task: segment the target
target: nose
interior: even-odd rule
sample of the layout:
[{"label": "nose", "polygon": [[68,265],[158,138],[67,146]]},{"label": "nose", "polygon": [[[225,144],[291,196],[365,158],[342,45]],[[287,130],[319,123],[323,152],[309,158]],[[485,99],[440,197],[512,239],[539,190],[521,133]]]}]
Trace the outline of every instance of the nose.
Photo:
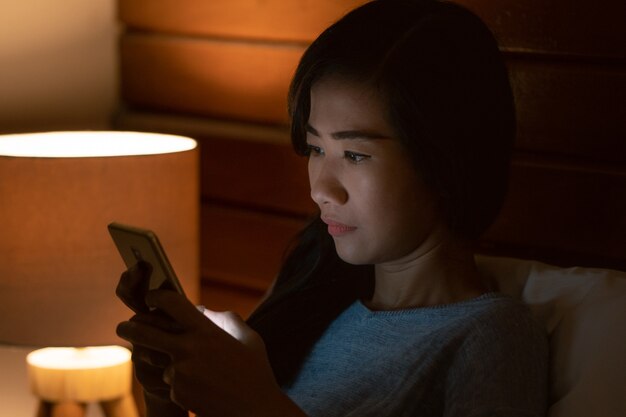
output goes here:
[{"label": "nose", "polygon": [[309,162],[309,176],[311,195],[312,199],[320,208],[325,205],[342,205],[346,203],[348,199],[348,193],[340,177],[339,169],[331,162],[327,160],[319,161]]}]

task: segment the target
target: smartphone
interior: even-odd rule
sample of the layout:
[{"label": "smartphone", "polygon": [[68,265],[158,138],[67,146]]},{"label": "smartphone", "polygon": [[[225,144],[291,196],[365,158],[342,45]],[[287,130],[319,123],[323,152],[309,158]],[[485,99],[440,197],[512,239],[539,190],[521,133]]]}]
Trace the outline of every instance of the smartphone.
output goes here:
[{"label": "smartphone", "polygon": [[184,295],[183,289],[156,235],[153,231],[114,222],[108,225],[109,232],[117,248],[127,267],[131,268],[141,261],[147,262],[151,265],[152,269],[148,285],[148,290],[161,289],[173,290]]}]

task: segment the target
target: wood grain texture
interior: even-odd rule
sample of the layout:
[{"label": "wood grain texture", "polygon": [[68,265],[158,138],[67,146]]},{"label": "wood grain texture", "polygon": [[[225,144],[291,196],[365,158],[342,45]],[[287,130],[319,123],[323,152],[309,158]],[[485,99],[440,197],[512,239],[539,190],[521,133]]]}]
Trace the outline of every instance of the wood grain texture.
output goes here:
[{"label": "wood grain texture", "polygon": [[221,37],[308,43],[327,27],[345,13],[367,0],[225,0],[185,0],[182,6],[180,0],[119,0],[119,16],[124,23],[133,28],[198,36]]},{"label": "wood grain texture", "polygon": [[306,159],[296,155],[290,145],[266,144],[241,140],[224,140],[219,138],[201,139],[202,169],[202,197],[214,201],[220,201],[241,206],[305,217],[315,211],[316,207],[310,198]]},{"label": "wood grain texture", "polygon": [[520,150],[589,159],[622,162],[626,162],[626,67],[595,65],[582,65],[567,63],[548,63],[530,60],[512,59],[509,63],[511,84],[514,92],[518,122],[518,135],[516,147]]},{"label": "wood grain texture", "polygon": [[289,126],[281,125],[266,125],[236,121],[199,117],[187,114],[139,110],[135,108],[131,110],[123,109],[115,114],[113,123],[119,128],[151,132],[162,132],[187,135],[197,139],[218,138],[225,140],[245,141],[266,144],[290,145]]},{"label": "wood grain texture", "polygon": [[626,3],[621,0],[605,0],[599,3],[582,0],[501,0],[497,1],[483,0],[454,0],[476,13],[494,33],[502,49],[520,52],[578,57],[604,57],[618,60],[623,62],[626,57],[626,43],[624,43],[624,16],[626,16]]},{"label": "wood grain texture", "polygon": [[266,126],[160,113],[127,111],[118,113],[114,124],[120,129],[179,134],[191,136],[199,141],[201,157],[201,189],[203,201],[219,203],[302,218],[307,217],[317,209],[309,196],[309,189],[306,159],[295,154],[290,144],[289,130],[281,126]]},{"label": "wood grain texture", "polygon": [[523,156],[516,158],[512,167],[509,193],[500,217],[483,239],[486,243],[502,247],[499,252],[524,257],[529,257],[570,266],[577,265],[609,267],[626,270],[626,167],[621,165],[577,164],[533,156]]},{"label": "wood grain texture", "polygon": [[265,291],[276,276],[284,253],[293,237],[304,225],[305,221],[233,208],[228,208],[204,203],[202,210],[201,270],[203,279],[214,282],[223,283],[259,291]]},{"label": "wood grain texture", "polygon": [[182,38],[133,34],[123,37],[120,48],[121,64],[122,96],[130,104],[178,112],[184,112],[220,118],[244,120],[266,123],[287,123],[287,107],[286,100],[289,81],[303,51],[302,47],[289,45],[277,46],[250,43],[209,40],[203,41]]},{"label": "wood grain texture", "polygon": [[[119,0],[119,16],[127,26],[139,29],[196,36],[236,38],[290,42],[311,42],[321,31],[348,11],[365,2],[365,0],[210,0],[185,0],[183,4],[178,0]],[[487,0],[456,0],[480,16],[495,34],[503,48],[517,51],[595,57],[609,57],[623,60],[626,56],[626,46],[623,40],[623,27],[626,14],[626,3],[621,0],[605,0],[601,3],[579,0],[502,0],[495,2]]]}]

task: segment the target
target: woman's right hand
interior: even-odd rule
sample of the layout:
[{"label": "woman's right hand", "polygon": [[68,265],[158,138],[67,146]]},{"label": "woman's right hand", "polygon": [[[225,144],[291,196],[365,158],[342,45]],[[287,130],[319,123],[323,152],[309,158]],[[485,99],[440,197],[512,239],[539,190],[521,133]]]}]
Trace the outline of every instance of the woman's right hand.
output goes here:
[{"label": "woman's right hand", "polygon": [[131,268],[123,272],[118,283],[116,290],[116,294],[118,298],[135,313],[148,313],[149,309],[145,301],[149,288],[149,279],[153,270],[149,263],[141,261]]},{"label": "woman's right hand", "polygon": [[[188,413],[182,409],[171,400],[170,395],[171,387],[163,381],[163,376],[166,368],[170,363],[170,359],[167,355],[139,346],[133,345],[132,359],[136,377],[143,388],[147,411],[147,415],[151,417],[163,416],[172,417],[183,416],[187,417]],[[117,296],[132,310],[137,313],[130,321],[142,321],[162,328],[175,327],[174,323],[157,313],[151,313],[145,302],[145,297],[148,291],[149,278],[152,271],[150,264],[142,261],[122,274],[116,290]]]}]

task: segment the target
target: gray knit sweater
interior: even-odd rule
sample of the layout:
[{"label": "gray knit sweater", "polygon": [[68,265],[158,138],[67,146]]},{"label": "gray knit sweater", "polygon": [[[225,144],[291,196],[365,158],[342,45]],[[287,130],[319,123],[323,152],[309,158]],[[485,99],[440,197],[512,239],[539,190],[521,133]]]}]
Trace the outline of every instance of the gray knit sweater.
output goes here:
[{"label": "gray knit sweater", "polygon": [[457,416],[461,417],[488,416],[545,416],[547,398],[548,354],[547,339],[543,329],[534,322],[528,310],[522,303],[501,294],[491,293],[471,300],[442,306],[395,311],[372,311],[357,301],[334,320],[312,349],[295,380],[285,391],[310,417]]}]

